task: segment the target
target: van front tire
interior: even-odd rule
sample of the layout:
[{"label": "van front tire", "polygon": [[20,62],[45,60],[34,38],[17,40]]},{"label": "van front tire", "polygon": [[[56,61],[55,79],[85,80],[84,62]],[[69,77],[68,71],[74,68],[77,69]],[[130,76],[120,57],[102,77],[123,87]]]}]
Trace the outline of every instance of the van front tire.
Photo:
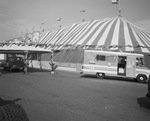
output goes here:
[{"label": "van front tire", "polygon": [[147,76],[142,74],[139,74],[136,78],[137,82],[141,83],[145,83],[147,79]]},{"label": "van front tire", "polygon": [[105,78],[105,74],[103,73],[96,73],[96,76],[100,79],[101,79]]}]

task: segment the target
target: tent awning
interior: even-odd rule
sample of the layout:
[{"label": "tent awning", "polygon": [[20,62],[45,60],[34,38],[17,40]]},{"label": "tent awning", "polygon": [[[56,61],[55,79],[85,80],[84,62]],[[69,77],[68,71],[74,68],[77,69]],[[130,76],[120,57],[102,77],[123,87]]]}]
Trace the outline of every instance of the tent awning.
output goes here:
[{"label": "tent awning", "polygon": [[11,53],[9,54],[13,53],[22,54],[27,52],[30,53],[51,53],[52,51],[51,50],[40,47],[32,46],[27,46],[29,45],[22,46],[14,44],[12,45],[8,45],[0,46],[0,53],[2,54],[4,54]]}]

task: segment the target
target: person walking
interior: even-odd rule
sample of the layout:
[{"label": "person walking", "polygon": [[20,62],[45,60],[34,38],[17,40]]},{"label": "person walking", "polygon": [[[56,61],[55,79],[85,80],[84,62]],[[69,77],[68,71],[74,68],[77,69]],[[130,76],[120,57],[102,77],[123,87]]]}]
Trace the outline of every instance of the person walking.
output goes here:
[{"label": "person walking", "polygon": [[50,59],[49,65],[50,63],[51,70],[51,74],[56,74],[56,68],[59,66],[57,65],[51,60]]}]

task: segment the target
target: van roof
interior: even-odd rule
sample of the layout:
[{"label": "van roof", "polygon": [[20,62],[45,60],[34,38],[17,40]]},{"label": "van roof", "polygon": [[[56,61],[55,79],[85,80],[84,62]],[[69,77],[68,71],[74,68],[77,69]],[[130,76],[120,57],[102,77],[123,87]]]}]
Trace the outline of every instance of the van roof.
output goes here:
[{"label": "van roof", "polygon": [[109,54],[123,56],[145,56],[142,54],[134,53],[120,52],[108,51],[94,50],[85,50],[85,52],[91,52],[96,53]]}]

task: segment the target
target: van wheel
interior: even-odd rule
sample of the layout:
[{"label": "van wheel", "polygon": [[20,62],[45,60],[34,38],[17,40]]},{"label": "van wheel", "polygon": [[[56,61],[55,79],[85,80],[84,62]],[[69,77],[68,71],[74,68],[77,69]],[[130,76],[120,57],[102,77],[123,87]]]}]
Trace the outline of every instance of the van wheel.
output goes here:
[{"label": "van wheel", "polygon": [[141,83],[145,83],[147,79],[146,75],[139,74],[136,78],[137,82]]},{"label": "van wheel", "polygon": [[101,79],[105,77],[105,74],[103,73],[96,73],[96,76]]}]

